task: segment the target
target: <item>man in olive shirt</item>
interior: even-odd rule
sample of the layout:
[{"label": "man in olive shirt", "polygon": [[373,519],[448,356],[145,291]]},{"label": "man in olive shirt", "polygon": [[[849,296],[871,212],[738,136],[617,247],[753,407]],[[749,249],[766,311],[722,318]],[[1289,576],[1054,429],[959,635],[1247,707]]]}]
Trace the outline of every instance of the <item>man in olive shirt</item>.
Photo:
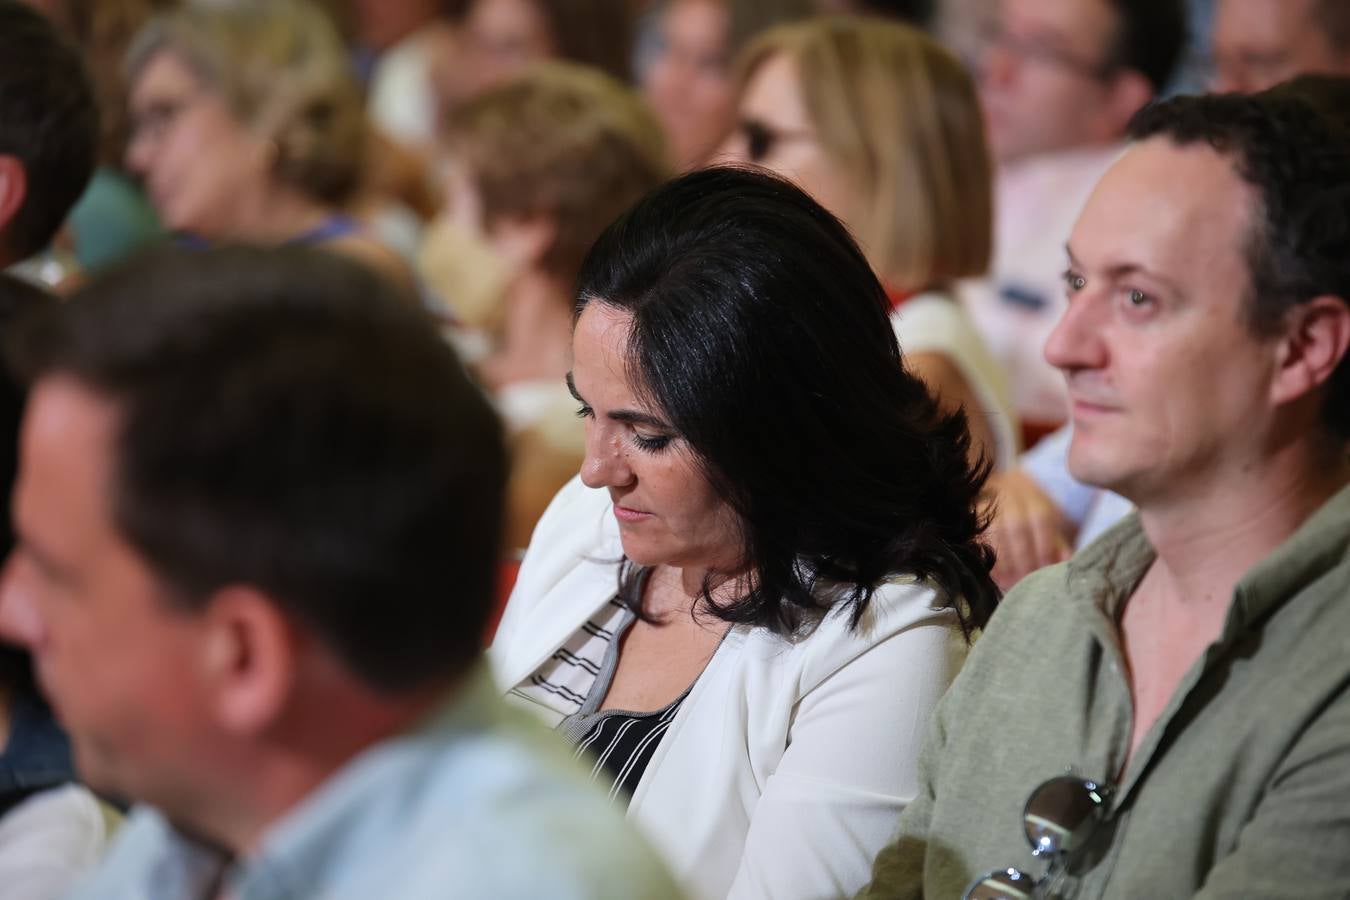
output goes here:
[{"label": "man in olive shirt", "polygon": [[921,787],[862,897],[955,898],[984,873],[1015,867],[1031,881],[1044,877],[1048,862],[1034,857],[1023,824],[1024,803],[1040,784],[1068,773],[1103,785],[1104,815],[1074,852],[1060,858],[1044,896],[1091,898],[1350,897],[1350,387],[1350,153],[1343,135],[1288,94],[1179,98],[1148,108],[1132,122],[1132,146],[1097,185],[1067,244],[1069,308],[1046,346],[1046,357],[1066,374],[1075,427],[1068,460],[1075,478],[1123,494],[1139,511],[1069,562],[1033,574],[1008,596],[935,716],[921,764]]}]

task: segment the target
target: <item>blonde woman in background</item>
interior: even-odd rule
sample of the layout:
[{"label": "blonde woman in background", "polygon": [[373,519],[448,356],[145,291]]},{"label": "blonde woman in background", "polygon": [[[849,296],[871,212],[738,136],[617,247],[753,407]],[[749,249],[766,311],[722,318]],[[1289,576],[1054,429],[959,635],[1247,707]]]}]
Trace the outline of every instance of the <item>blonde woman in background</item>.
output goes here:
[{"label": "blonde woman in background", "polygon": [[460,321],[488,332],[487,348],[476,364],[480,379],[495,399],[512,437],[513,463],[508,490],[508,547],[524,548],[535,523],[555,493],[578,471],[584,451],[583,428],[564,380],[569,367],[575,279],[587,249],[608,223],[669,174],[660,128],[635,93],[599,70],[564,63],[541,63],[516,78],[483,93],[455,111],[448,122],[446,180],[448,228],[472,235],[482,253],[455,253],[456,242],[439,240],[447,223],[435,229],[423,252],[422,270],[440,295],[458,297],[465,279],[480,278],[485,267],[498,272],[488,305],[475,310],[457,310]]},{"label": "blonde woman in background", "polygon": [[907,362],[949,407],[965,407],[974,439],[973,448],[1003,469],[1014,462],[1018,448],[1018,433],[1006,378],[951,293],[955,280],[985,273],[991,253],[991,165],[979,106],[971,78],[953,55],[918,30],[899,23],[848,17],[834,17],[778,27],[750,44],[737,63],[742,92],[739,125],[727,147],[734,159],[767,167],[797,182],[850,227],[885,286],[894,306],[891,320]]},{"label": "blonde woman in background", "polygon": [[412,290],[410,269],[348,211],[359,183],[369,136],[359,93],[349,73],[346,54],[333,25],[320,8],[298,0],[242,0],[228,4],[191,5],[151,20],[138,34],[126,56],[131,127],[127,150],[128,167],[143,177],[150,198],[166,227],[200,243],[239,241],[267,244],[317,244],[357,257]]}]

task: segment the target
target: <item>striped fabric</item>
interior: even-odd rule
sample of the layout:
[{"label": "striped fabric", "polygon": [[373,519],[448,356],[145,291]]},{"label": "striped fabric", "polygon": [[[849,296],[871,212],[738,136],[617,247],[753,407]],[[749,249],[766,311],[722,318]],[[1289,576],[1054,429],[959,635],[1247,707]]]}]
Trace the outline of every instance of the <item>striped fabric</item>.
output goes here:
[{"label": "striped fabric", "polygon": [[580,711],[595,684],[611,645],[621,632],[626,616],[632,615],[616,596],[589,621],[525,682],[514,688],[512,692],[536,704],[545,714],[547,725],[555,728],[568,716]]},{"label": "striped fabric", "polygon": [[592,761],[591,779],[602,784],[609,782],[608,794],[611,800],[620,800],[626,804],[636,788],[662,737],[674,719],[688,691],[663,709],[653,712],[636,712],[612,710],[589,714],[581,713],[568,717],[560,731],[565,739],[576,741],[578,759],[589,755]]},{"label": "striped fabric", "polygon": [[[669,705],[657,711],[599,710],[617,670],[619,639],[637,618],[616,595],[525,682],[511,691],[545,711],[545,719],[564,739],[575,746],[577,758],[588,758],[592,780],[608,785],[609,798],[627,804],[663,736],[675,718],[689,688]],[[642,572],[636,585],[640,593],[649,571]]]}]

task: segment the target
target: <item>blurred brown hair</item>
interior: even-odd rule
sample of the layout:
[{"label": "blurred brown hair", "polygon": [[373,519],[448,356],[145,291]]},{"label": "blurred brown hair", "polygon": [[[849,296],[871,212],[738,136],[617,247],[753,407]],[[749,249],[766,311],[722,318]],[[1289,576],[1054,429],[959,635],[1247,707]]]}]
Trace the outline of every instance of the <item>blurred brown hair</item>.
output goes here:
[{"label": "blurred brown hair", "polygon": [[587,250],[604,227],[641,196],[664,179],[669,171],[660,128],[637,94],[601,72],[568,63],[549,62],[533,65],[526,73],[471,100],[451,114],[446,135],[453,153],[466,167],[480,195],[486,225],[505,217],[529,218],[544,215],[556,221],[556,236],[542,263],[552,273],[567,280],[573,279]]}]

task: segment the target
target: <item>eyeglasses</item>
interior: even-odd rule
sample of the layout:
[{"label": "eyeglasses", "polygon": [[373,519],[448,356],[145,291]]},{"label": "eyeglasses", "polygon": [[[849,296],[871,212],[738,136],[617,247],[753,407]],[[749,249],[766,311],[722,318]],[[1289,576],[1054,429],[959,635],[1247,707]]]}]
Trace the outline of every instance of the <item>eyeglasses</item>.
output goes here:
[{"label": "eyeglasses", "polygon": [[132,112],[131,123],[131,140],[157,139],[163,136],[200,97],[201,91],[193,91],[180,96],[157,98],[144,104],[142,108]]},{"label": "eyeglasses", "polygon": [[815,136],[813,132],[805,130],[775,129],[759,120],[747,118],[739,122],[738,129],[745,141],[746,156],[750,162],[759,163],[766,159],[776,146],[782,142],[812,140]]},{"label": "eyeglasses", "polygon": [[966,888],[961,900],[1026,900],[1048,896],[1064,875],[1069,859],[1091,839],[1098,826],[1106,817],[1111,790],[1092,781],[1072,776],[1059,776],[1048,780],[1033,790],[1026,803],[1023,813],[1024,830],[1035,857],[1047,859],[1049,865],[1044,877],[1037,879],[1015,868],[996,870],[978,878]]},{"label": "eyeglasses", "polygon": [[1098,63],[1084,58],[1067,49],[1057,46],[1055,42],[1043,36],[1029,35],[1016,35],[1004,29],[1001,25],[992,24],[981,31],[981,39],[986,50],[997,47],[1022,59],[1035,63],[1059,68],[1096,81],[1107,81],[1120,67],[1114,59]]}]

